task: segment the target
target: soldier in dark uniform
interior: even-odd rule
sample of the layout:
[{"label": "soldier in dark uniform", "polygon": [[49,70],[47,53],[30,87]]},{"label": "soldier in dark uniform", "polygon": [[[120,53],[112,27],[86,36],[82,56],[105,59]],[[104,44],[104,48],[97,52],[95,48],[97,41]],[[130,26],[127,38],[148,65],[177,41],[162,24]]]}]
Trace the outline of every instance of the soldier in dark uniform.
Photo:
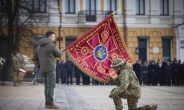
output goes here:
[{"label": "soldier in dark uniform", "polygon": [[[163,68],[164,76],[164,85],[166,85],[166,75],[165,70],[166,72],[165,67],[167,64],[166,60],[163,58],[162,61]],[[168,60],[169,60],[169,59],[168,58]]]},{"label": "soldier in dark uniform", "polygon": [[[72,86],[73,83],[72,79],[73,73],[73,68],[74,66],[72,61],[68,58],[67,62],[65,64],[66,69],[67,73],[67,84],[69,84],[69,82]],[[69,80],[70,78],[70,82]]]},{"label": "soldier in dark uniform", "polygon": [[150,84],[155,85],[157,85],[156,74],[156,67],[154,59],[152,62],[150,62],[148,69],[149,67],[149,76]]},{"label": "soldier in dark uniform", "polygon": [[80,69],[75,65],[74,68],[76,80],[76,84],[79,85],[80,85],[80,79],[81,73],[82,73]]},{"label": "soldier in dark uniform", "polygon": [[143,66],[142,69],[142,79],[144,84],[147,85],[148,83],[149,78],[148,77],[148,61],[145,61]]},{"label": "soldier in dark uniform", "polygon": [[177,81],[177,86],[180,86],[181,84],[181,76],[182,78],[181,69],[182,63],[181,65],[181,60],[178,60],[179,72],[178,70]]},{"label": "soldier in dark uniform", "polygon": [[62,84],[66,83],[67,75],[67,74],[64,61],[62,60],[59,67],[60,72],[61,84]]},{"label": "soldier in dark uniform", "polygon": [[166,82],[167,84],[165,85],[170,86],[171,86],[172,72],[172,64],[171,66],[170,61],[167,61],[167,64],[165,66],[165,70]]},{"label": "soldier in dark uniform", "polygon": [[[176,59],[175,62],[174,62],[172,67],[173,71],[173,80],[172,78],[173,85],[181,86],[180,85],[180,66],[178,62],[177,61]],[[176,81],[177,81],[177,82],[176,83]]]},{"label": "soldier in dark uniform", "polygon": [[164,67],[163,63],[161,62],[163,61],[159,61],[159,63],[157,65],[157,70],[156,68],[157,72],[157,82],[159,82],[160,86],[163,86],[165,82],[164,80],[165,80]]},{"label": "soldier in dark uniform", "polygon": [[140,82],[141,74],[141,69],[140,60],[139,60],[133,65],[133,69],[136,74],[137,77],[140,83],[142,82]]},{"label": "soldier in dark uniform", "polygon": [[59,72],[60,63],[59,65],[60,61],[58,59],[56,62],[56,83],[60,83],[59,82],[60,70]]},{"label": "soldier in dark uniform", "polygon": [[180,69],[181,73],[181,86],[183,86],[184,84],[184,62],[183,62]]},{"label": "soldier in dark uniform", "polygon": [[88,77],[83,71],[82,74],[83,85],[88,85],[88,78],[86,77]]},{"label": "soldier in dark uniform", "polygon": [[116,109],[117,110],[122,110],[123,108],[122,102],[121,98],[127,99],[128,107],[129,110],[155,110],[157,109],[157,105],[147,105],[139,107],[137,107],[137,104],[138,100],[141,96],[141,86],[139,84],[138,78],[137,78],[135,73],[131,64],[125,62],[121,59],[117,59],[112,63],[111,68],[112,68],[117,72],[118,76],[119,77],[115,79],[111,78],[110,77],[110,82],[113,82],[117,87],[113,89],[112,90],[109,96],[109,97],[113,99]]}]

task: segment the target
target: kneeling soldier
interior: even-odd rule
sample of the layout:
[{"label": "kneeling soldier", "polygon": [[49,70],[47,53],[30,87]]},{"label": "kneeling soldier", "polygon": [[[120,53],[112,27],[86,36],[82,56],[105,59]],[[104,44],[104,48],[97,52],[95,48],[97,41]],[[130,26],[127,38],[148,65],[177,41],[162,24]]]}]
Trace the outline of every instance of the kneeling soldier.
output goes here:
[{"label": "kneeling soldier", "polygon": [[116,108],[116,110],[122,110],[123,108],[121,98],[127,99],[128,107],[129,110],[155,110],[157,109],[157,105],[148,105],[142,106],[137,108],[137,104],[139,97],[140,99],[141,93],[141,87],[135,73],[131,64],[125,62],[121,59],[117,59],[112,63],[111,68],[112,68],[117,72],[118,76],[118,78],[114,79],[111,78],[110,82],[115,84],[118,86],[112,90],[109,96],[111,99],[112,97]]}]

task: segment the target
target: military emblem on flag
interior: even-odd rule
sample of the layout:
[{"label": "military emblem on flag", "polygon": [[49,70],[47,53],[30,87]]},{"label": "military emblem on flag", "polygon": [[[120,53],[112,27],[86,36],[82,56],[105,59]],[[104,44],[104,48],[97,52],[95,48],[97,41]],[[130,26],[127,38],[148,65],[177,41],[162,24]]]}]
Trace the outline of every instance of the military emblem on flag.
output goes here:
[{"label": "military emblem on flag", "polygon": [[110,66],[115,59],[120,58],[127,62],[132,63],[133,63],[133,60],[126,48],[125,44],[117,26],[114,19],[113,14],[109,16],[97,25],[91,29],[78,39],[67,47],[67,53],[71,59],[74,63],[76,65],[85,73],[95,79],[101,82],[105,82],[105,83],[109,81],[109,76],[116,78],[117,76],[116,72],[112,69],[111,70]]}]

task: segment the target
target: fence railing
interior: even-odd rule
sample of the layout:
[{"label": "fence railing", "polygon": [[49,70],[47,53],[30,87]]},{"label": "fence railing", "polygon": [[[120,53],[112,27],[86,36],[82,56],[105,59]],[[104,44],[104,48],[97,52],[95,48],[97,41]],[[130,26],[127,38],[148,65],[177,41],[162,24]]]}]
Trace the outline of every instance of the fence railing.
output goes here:
[{"label": "fence railing", "polygon": [[105,18],[113,12],[113,11],[98,10],[81,10],[83,11],[79,11],[78,14],[78,22],[98,22],[100,20]]}]

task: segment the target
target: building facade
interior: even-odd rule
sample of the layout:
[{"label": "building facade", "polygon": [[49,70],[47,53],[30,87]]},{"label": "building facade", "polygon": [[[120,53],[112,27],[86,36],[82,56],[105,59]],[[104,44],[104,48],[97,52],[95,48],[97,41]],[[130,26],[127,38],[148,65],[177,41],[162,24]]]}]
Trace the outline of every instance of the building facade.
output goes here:
[{"label": "building facade", "polygon": [[[178,60],[184,61],[184,45],[183,47],[184,37],[184,0],[46,0],[45,3],[40,2],[45,0],[33,0],[28,1],[32,9],[40,7],[35,13],[40,13],[50,15],[46,24],[42,23],[34,27],[34,32],[38,34],[32,38],[35,45],[30,45],[22,42],[23,46],[21,44],[19,52],[25,55],[32,59],[34,50],[37,47],[39,39],[45,36],[45,33],[49,30],[53,30],[56,34],[57,40],[56,45],[62,50],[72,42],[85,33],[100,22],[106,17],[113,12],[118,11],[114,16],[117,24],[122,35],[124,39],[129,52],[134,59],[135,60],[141,59],[143,61],[147,60],[151,58],[157,61],[157,60],[162,58],[169,59],[173,60],[175,58]],[[65,55],[60,58],[66,60],[67,55]],[[39,4],[35,3],[39,1]]]}]

